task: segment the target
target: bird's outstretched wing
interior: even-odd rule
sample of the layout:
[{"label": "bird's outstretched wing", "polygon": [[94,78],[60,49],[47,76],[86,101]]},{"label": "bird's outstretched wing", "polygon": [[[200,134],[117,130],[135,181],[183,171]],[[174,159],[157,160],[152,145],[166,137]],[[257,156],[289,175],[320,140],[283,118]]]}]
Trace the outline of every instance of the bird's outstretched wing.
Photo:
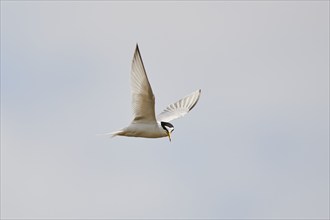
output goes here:
[{"label": "bird's outstretched wing", "polygon": [[162,112],[157,116],[157,120],[159,121],[163,121],[168,122],[178,118],[182,117],[188,113],[197,103],[199,99],[201,93],[200,89],[196,91],[176,102],[170,105]]},{"label": "bird's outstretched wing", "polygon": [[141,56],[138,46],[137,44],[136,47],[132,63],[131,76],[131,85],[132,99],[133,119],[132,123],[149,123],[156,122],[155,113],[155,98],[146,73]]}]

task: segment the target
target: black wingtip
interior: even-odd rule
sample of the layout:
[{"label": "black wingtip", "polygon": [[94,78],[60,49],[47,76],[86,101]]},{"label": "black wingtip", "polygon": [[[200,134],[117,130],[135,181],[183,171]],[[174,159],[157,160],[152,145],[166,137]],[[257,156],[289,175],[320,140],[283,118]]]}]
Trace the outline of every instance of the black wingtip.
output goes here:
[{"label": "black wingtip", "polygon": [[138,43],[136,43],[135,54],[140,54],[140,52],[139,48]]},{"label": "black wingtip", "polygon": [[197,90],[199,94],[198,94],[200,97],[201,93],[201,89],[199,89]]},{"label": "black wingtip", "polygon": [[195,101],[194,105],[192,105],[189,109],[190,112],[196,105],[199,100],[201,93],[201,89],[199,89],[198,92],[199,92],[196,102]]}]

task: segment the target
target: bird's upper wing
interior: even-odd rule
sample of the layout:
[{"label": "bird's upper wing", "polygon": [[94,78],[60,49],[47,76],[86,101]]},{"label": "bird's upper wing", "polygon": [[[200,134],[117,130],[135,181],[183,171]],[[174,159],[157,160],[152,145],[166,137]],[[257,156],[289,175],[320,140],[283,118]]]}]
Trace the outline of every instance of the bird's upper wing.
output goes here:
[{"label": "bird's upper wing", "polygon": [[155,115],[155,98],[146,73],[141,56],[138,46],[137,44],[136,47],[132,63],[131,76],[131,85],[132,99],[133,119],[133,123],[147,123],[156,122]]},{"label": "bird's upper wing", "polygon": [[201,93],[200,89],[196,91],[176,102],[170,105],[157,116],[157,120],[159,121],[163,121],[168,122],[178,118],[182,117],[188,113],[197,103],[199,99]]}]

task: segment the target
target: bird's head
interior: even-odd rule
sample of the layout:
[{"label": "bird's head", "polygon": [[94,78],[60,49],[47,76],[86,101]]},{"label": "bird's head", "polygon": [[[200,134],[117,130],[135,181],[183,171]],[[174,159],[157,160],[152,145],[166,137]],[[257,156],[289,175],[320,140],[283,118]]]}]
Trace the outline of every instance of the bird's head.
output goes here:
[{"label": "bird's head", "polygon": [[170,136],[174,129],[174,127],[171,123],[167,122],[161,122],[161,125],[163,129],[164,129],[166,133],[169,138],[170,142],[171,140],[171,136]]}]

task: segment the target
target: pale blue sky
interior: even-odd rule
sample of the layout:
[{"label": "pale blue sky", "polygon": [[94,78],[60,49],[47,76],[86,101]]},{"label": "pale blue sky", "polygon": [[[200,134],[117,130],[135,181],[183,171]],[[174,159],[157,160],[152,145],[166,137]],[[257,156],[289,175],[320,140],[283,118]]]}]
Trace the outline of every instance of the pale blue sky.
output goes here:
[{"label": "pale blue sky", "polygon": [[[171,2],[53,1],[45,2],[1,1],[1,218],[219,218],[284,218],[329,219],[329,1],[265,1]],[[201,100],[188,116],[173,122],[175,128],[171,143],[166,139],[115,138],[111,139],[95,134],[114,131],[127,125],[131,119],[129,76],[132,56],[138,41],[147,72],[156,97],[156,111],[160,112],[167,105],[197,89],[202,88]]]}]

